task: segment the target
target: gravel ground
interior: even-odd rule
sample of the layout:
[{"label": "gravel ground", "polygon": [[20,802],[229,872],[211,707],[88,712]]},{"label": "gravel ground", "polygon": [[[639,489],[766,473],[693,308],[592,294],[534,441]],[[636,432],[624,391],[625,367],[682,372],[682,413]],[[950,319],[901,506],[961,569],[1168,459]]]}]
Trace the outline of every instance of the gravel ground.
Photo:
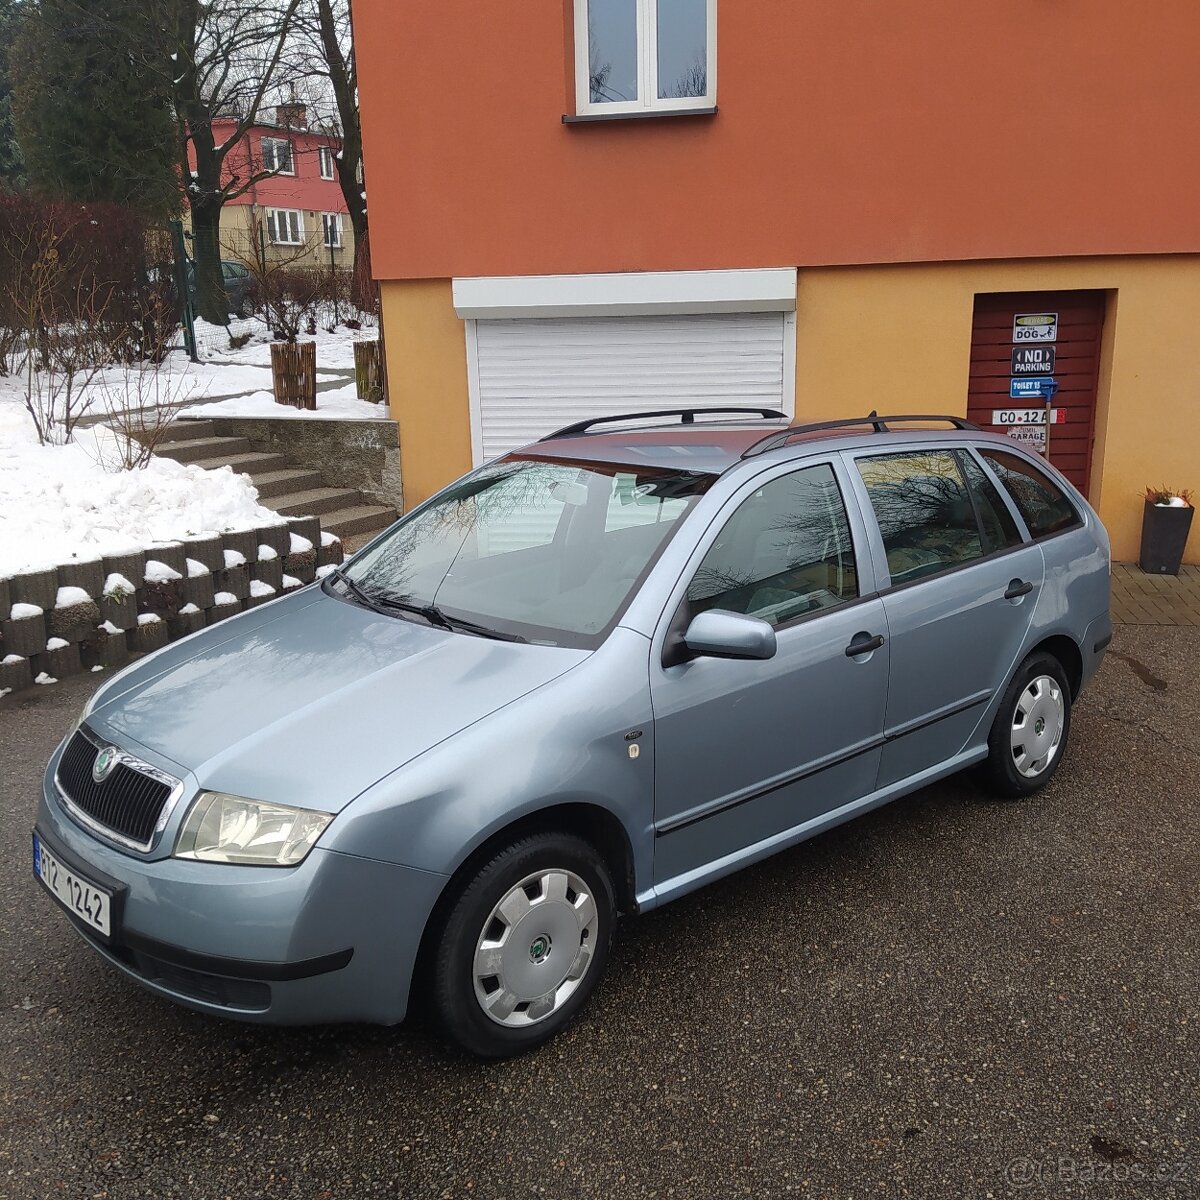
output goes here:
[{"label": "gravel ground", "polygon": [[560,1040],[523,1060],[483,1066],[444,1049],[425,1027],[273,1030],[203,1019],[146,994],[116,976],[75,937],[30,876],[28,834],[41,767],[93,684],[83,679],[0,704],[0,1196],[9,1197],[358,1200],[370,1197],[807,1197],[1200,1196],[1200,1001],[1196,794],[1200,786],[1200,631],[1123,627],[1096,684],[1078,706],[1070,754],[1052,787],[1030,802],[986,802],[964,778],[927,790],[620,929],[608,978],[587,1015]]}]

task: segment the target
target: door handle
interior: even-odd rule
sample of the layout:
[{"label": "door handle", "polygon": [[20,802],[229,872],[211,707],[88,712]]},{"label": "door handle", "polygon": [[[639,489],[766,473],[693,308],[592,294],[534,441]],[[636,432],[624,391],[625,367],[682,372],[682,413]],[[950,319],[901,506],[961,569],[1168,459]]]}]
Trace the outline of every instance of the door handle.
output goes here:
[{"label": "door handle", "polygon": [[865,635],[858,635],[845,649],[846,657],[855,657],[869,653],[883,646],[885,641],[882,635],[869,636]]},{"label": "door handle", "polygon": [[1031,581],[1023,581],[1019,579],[1013,579],[1004,594],[1005,600],[1011,600],[1025,595],[1032,591],[1034,586]]}]

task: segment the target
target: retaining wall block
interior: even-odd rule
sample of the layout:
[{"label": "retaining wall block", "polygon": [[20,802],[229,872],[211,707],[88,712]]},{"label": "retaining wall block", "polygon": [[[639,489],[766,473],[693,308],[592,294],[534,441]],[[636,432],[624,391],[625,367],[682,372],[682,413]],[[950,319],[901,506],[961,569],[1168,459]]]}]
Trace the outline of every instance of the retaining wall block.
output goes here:
[{"label": "retaining wall block", "polygon": [[0,578],[0,619],[7,619],[12,605],[10,582],[8,578]]},{"label": "retaining wall block", "polygon": [[121,576],[135,588],[139,587],[144,579],[146,554],[140,550],[132,553],[103,556],[102,563],[106,583],[109,576],[116,574]]},{"label": "retaining wall block", "polygon": [[208,610],[208,621],[210,625],[240,613],[244,607],[244,599],[235,599],[234,603],[216,604]]},{"label": "retaining wall block", "polygon": [[160,619],[152,622],[140,623],[127,631],[128,649],[134,653],[145,653],[163,647],[170,639],[169,627],[166,621]]},{"label": "retaining wall block", "polygon": [[59,587],[79,587],[95,600],[102,593],[105,576],[102,560],[98,558],[93,560],[72,562],[60,565],[58,569]]},{"label": "retaining wall block", "polygon": [[45,570],[31,571],[12,576],[9,583],[12,604],[23,603],[35,605],[47,611],[54,609],[58,588],[58,573],[56,568],[50,568]]},{"label": "retaining wall block", "polygon": [[56,637],[75,643],[84,640],[101,621],[99,607],[93,599],[80,603],[52,609],[46,613],[46,626],[47,638]]},{"label": "retaining wall block", "polygon": [[[288,524],[291,532],[308,540],[316,547],[320,542],[321,529],[319,516],[302,516],[288,519]],[[288,549],[290,553],[290,543]]]},{"label": "retaining wall block", "polygon": [[213,573],[213,581],[215,592],[227,592],[232,594],[240,600],[246,599],[249,595],[250,572],[247,565],[224,568]]},{"label": "retaining wall block", "polygon": [[185,603],[191,603],[202,609],[207,609],[213,607],[215,590],[214,583],[214,577],[210,571],[204,574],[187,578],[182,582],[182,592]]},{"label": "retaining wall block", "polygon": [[199,609],[189,613],[177,613],[169,618],[168,623],[171,641],[196,632],[205,627],[207,623],[205,610]]},{"label": "retaining wall block", "polygon": [[97,666],[109,668],[120,665],[128,659],[128,640],[125,633],[111,634],[101,628],[97,628],[90,637],[80,644],[81,660],[84,669],[88,671]]},{"label": "retaining wall block", "polygon": [[98,605],[101,621],[108,621],[122,630],[126,630],[136,623],[138,604],[136,593],[115,592],[100,596]]},{"label": "retaining wall block", "polygon": [[251,566],[251,575],[253,579],[267,584],[278,591],[282,588],[283,561],[280,557],[270,559],[260,559]]},{"label": "retaining wall block", "polygon": [[[259,540],[257,530],[251,530],[227,532],[222,535],[224,548],[241,554],[248,563],[257,559]],[[225,565],[224,560],[221,565]]]},{"label": "retaining wall block", "polygon": [[79,643],[74,642],[54,650],[43,650],[31,657],[31,669],[35,677],[43,672],[57,679],[80,673],[82,669]]},{"label": "retaining wall block", "polygon": [[205,534],[183,539],[183,544],[186,558],[194,559],[213,571],[224,567],[222,535],[214,534]]},{"label": "retaining wall block", "polygon": [[316,561],[316,549],[287,555],[282,564],[283,573],[299,578],[303,584],[311,583],[315,579]]},{"label": "retaining wall block", "polygon": [[258,528],[255,532],[258,543],[271,546],[281,557],[290,552],[290,527],[286,520]]},{"label": "retaining wall block", "polygon": [[322,544],[318,546],[317,566],[334,565],[340,564],[344,559],[344,551],[342,541],[335,537],[328,545]]},{"label": "retaining wall block", "polygon": [[48,638],[45,615],[42,614],[13,620],[0,621],[0,638],[2,638],[4,655],[13,654],[28,657],[43,650]]},{"label": "retaining wall block", "polygon": [[188,556],[182,542],[168,542],[151,545],[145,552],[147,561],[155,560],[163,563],[181,575],[186,575],[186,560]]},{"label": "retaining wall block", "polygon": [[30,659],[26,657],[13,655],[12,660],[7,662],[0,660],[0,692],[7,690],[17,691],[32,685],[33,676]]},{"label": "retaining wall block", "polygon": [[138,593],[138,607],[140,613],[152,613],[162,616],[174,615],[184,603],[183,597],[184,579],[178,579],[159,583],[145,582]]}]

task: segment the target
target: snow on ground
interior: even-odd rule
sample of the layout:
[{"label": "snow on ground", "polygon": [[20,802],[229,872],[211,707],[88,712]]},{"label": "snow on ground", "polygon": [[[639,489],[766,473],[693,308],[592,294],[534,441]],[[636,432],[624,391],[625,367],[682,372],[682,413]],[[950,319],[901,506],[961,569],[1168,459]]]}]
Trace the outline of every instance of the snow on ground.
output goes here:
[{"label": "snow on ground", "polygon": [[349,383],[340,388],[324,390],[317,393],[315,410],[303,410],[277,403],[271,391],[257,391],[249,394],[188,407],[186,415],[190,417],[233,417],[299,419],[349,419],[374,420],[387,419],[390,415],[386,405],[372,403],[358,398],[355,383]]},{"label": "snow on ground", "polygon": [[[160,404],[186,405],[190,415],[198,402],[272,391],[270,360],[271,333],[264,321],[256,317],[232,321],[228,329],[197,321],[198,364],[190,362],[180,343],[157,370],[142,364],[110,367],[98,373],[81,392],[80,401],[88,418],[104,419],[120,411],[150,407]],[[377,327],[364,325],[360,330],[319,328],[315,336],[300,339],[317,343],[317,383],[342,381],[353,368],[353,343],[362,340],[374,340],[378,335]],[[24,383],[19,374],[0,377],[0,413],[12,404],[21,408]],[[336,390],[340,398],[356,399],[352,383]],[[249,342],[237,349],[231,349],[230,336],[249,336]],[[327,393],[319,393],[318,405]],[[339,416],[356,415],[344,411]]]},{"label": "snow on ground", "polygon": [[155,457],[145,469],[130,471],[106,470],[102,463],[113,464],[116,434],[103,425],[76,430],[76,442],[65,446],[39,446],[31,422],[23,410],[0,404],[0,577],[22,571],[138,549],[190,535],[248,528],[279,522],[279,515],[257,503],[257,493],[247,477],[234,474],[231,469],[208,471]]}]

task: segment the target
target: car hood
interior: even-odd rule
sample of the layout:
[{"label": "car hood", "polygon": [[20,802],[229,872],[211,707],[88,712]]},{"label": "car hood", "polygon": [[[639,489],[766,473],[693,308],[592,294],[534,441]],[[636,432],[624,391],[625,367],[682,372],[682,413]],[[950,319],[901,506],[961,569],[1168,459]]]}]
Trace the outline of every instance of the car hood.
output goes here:
[{"label": "car hood", "polygon": [[135,666],[103,692],[86,722],[96,733],[137,751],[132,742],[188,772],[204,788],[336,811],[380,779],[442,741],[546,683],[589,656],[587,651],[509,643],[433,628],[409,619],[382,615],[311,589],[202,632]]}]

